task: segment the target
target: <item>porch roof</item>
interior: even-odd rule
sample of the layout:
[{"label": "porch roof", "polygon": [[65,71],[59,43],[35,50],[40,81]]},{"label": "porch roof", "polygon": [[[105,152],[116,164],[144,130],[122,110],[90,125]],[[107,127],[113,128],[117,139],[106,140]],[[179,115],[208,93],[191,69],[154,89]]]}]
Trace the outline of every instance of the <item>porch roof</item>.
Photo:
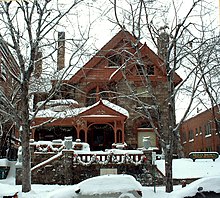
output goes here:
[{"label": "porch roof", "polygon": [[[58,111],[55,110],[57,109],[53,107],[46,109],[37,111],[36,118],[53,118],[57,119],[62,118],[62,119],[72,117],[74,117],[86,112],[102,104],[108,108],[112,109],[112,110],[117,112],[121,114],[126,117],[129,117],[129,114],[127,110],[119,106],[112,103],[107,100],[101,100],[96,103],[90,106],[86,107],[76,108],[66,107],[65,109]],[[90,116],[97,117],[101,117],[99,116],[106,117],[112,117],[115,115],[100,114],[90,115],[92,114],[85,115],[85,114],[82,116],[87,116],[92,117]]]}]

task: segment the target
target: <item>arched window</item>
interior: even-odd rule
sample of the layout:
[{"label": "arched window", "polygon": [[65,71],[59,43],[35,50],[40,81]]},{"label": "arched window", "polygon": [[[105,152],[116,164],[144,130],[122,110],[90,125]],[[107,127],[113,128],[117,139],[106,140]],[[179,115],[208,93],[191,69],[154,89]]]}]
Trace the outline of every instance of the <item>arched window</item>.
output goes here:
[{"label": "arched window", "polygon": [[[90,90],[87,94],[86,101],[86,105],[89,106],[94,104],[95,103],[101,98],[101,99],[110,100],[111,95],[110,97],[111,92],[107,89],[103,88],[96,89],[98,88],[94,88]],[[96,91],[99,90],[98,92]]]},{"label": "arched window", "polygon": [[152,128],[151,123],[148,121],[144,122],[142,122],[139,126],[138,128]]}]

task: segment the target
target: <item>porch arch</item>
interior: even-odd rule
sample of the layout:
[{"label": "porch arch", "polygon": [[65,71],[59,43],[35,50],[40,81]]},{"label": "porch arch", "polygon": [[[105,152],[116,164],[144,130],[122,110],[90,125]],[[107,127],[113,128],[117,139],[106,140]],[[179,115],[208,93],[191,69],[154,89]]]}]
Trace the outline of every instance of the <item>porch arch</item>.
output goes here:
[{"label": "porch arch", "polygon": [[90,145],[90,149],[93,150],[103,150],[112,148],[112,144],[113,144],[115,139],[114,135],[115,135],[113,126],[112,125],[108,123],[103,124],[99,124],[93,123],[95,124],[91,124],[88,128],[87,135],[87,141]]}]

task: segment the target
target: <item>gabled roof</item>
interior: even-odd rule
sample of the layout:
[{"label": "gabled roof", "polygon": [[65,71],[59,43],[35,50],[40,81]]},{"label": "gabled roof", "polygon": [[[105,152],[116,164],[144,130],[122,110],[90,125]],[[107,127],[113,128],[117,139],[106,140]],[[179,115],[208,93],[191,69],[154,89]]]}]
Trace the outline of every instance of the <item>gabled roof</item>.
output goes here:
[{"label": "gabled roof", "polygon": [[[166,77],[166,69],[163,60],[157,55],[148,47],[146,43],[143,44],[140,42],[133,36],[128,32],[123,30],[121,30],[106,44],[101,48],[96,55],[91,58],[85,65],[72,76],[68,82],[71,83],[77,83],[84,78],[86,79],[91,71],[96,69],[98,74],[96,75],[102,75],[98,69],[98,65],[102,60],[106,58],[109,52],[112,51],[118,47],[118,44],[124,40],[129,41],[132,49],[132,45],[137,45],[137,47],[140,51],[142,56],[147,56],[154,65],[161,76]],[[121,68],[112,68],[108,70],[110,73],[108,77],[107,75],[109,81],[118,80],[122,79]],[[174,80],[176,85],[182,80],[175,72]]]},{"label": "gabled roof", "polygon": [[93,117],[100,116],[102,117],[107,116],[123,116],[124,118],[128,118],[129,116],[129,114],[127,110],[115,104],[110,102],[107,100],[99,100],[99,101],[94,104],[95,105],[89,106],[91,107],[87,109],[79,115],[84,116],[82,115],[91,116],[95,116]]},{"label": "gabled roof", "polygon": [[[56,107],[55,109],[54,107],[43,110],[38,111],[36,118],[52,118],[57,119],[61,118],[63,119],[71,117],[87,115],[105,116],[114,115],[120,115],[124,117],[125,119],[130,116],[129,115],[128,111],[121,107],[110,102],[106,100],[101,100],[96,103],[88,107],[74,108],[66,108],[62,111],[56,111]],[[103,108],[110,110],[107,112],[110,112],[109,114],[106,112],[100,110]],[[96,112],[96,114],[93,113]],[[100,111],[95,111],[98,110]]]}]

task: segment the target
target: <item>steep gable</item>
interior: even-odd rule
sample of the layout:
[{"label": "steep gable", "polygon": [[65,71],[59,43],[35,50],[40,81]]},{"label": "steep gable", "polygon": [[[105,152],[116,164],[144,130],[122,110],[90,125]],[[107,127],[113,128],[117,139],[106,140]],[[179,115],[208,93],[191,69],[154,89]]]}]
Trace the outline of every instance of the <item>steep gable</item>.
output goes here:
[{"label": "steep gable", "polygon": [[[137,66],[142,61],[145,66],[147,72],[150,72],[150,79],[155,81],[160,80],[166,80],[166,73],[165,66],[162,59],[157,56],[146,44],[147,43],[142,44],[128,32],[121,30],[105,45],[103,46],[101,50],[82,67],[69,81],[69,83],[76,83],[84,81],[91,82],[100,82],[117,81],[122,79],[123,75],[121,71],[122,69],[126,68],[126,76],[130,76],[132,80],[136,80],[140,79],[140,75]],[[178,84],[182,79],[175,73],[175,84]]]}]

